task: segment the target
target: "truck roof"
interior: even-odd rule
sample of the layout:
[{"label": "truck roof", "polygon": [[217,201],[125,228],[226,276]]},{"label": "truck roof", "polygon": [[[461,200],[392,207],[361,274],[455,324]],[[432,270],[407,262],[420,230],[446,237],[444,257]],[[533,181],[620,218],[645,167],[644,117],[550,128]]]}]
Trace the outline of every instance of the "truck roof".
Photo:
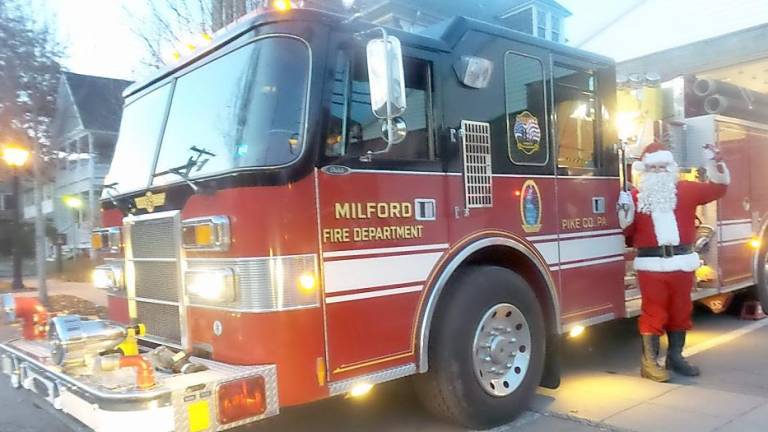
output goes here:
[{"label": "truck roof", "polygon": [[[418,34],[394,28],[387,28],[389,33],[398,37],[404,45],[449,53],[465,33],[472,30],[540,47],[552,52],[598,64],[611,65],[615,63],[611,58],[546,40],[501,26],[465,17],[453,17],[431,26]],[[203,50],[178,63],[160,70],[143,81],[137,82],[127,88],[122,95],[126,98],[172,75],[177,71],[221,48],[244,33],[261,24],[283,21],[307,21],[327,23],[335,28],[342,26],[348,28],[350,32],[358,32],[382,26],[375,23],[359,20],[350,21],[348,16],[337,14],[332,12],[313,9],[294,9],[289,12],[273,11],[263,11],[246,15],[215,34],[211,44]]]}]

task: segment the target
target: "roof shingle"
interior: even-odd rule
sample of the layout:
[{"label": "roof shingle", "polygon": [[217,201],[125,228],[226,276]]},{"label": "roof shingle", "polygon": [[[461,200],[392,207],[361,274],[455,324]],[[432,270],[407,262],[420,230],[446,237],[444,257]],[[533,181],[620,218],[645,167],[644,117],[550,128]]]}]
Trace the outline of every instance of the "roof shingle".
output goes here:
[{"label": "roof shingle", "polygon": [[118,132],[122,113],[123,100],[122,92],[132,82],[123,80],[86,75],[69,72],[64,72],[64,78],[68,84],[72,94],[76,108],[79,114],[85,129]]}]

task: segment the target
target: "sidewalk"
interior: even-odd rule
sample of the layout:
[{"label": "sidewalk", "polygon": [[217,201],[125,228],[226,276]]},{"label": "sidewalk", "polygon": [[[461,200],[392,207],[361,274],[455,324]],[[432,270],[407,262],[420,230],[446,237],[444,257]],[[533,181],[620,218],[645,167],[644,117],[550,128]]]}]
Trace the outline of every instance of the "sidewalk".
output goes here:
[{"label": "sidewalk", "polygon": [[768,394],[764,397],[742,394],[683,384],[657,383],[637,377],[599,372],[588,372],[567,377],[558,390],[540,389],[531,407],[532,411],[556,417],[584,421],[594,426],[620,431],[655,432],[714,431],[731,432],[764,432],[768,426]]},{"label": "sidewalk", "polygon": [[[48,295],[69,295],[81,298],[89,301],[98,306],[107,306],[107,300],[105,292],[96,288],[89,282],[69,282],[56,279],[48,279],[47,282]],[[35,277],[26,277],[24,281],[25,286],[35,288],[34,292],[31,290],[14,294],[14,295],[36,297],[38,296],[37,287],[37,281]]]}]

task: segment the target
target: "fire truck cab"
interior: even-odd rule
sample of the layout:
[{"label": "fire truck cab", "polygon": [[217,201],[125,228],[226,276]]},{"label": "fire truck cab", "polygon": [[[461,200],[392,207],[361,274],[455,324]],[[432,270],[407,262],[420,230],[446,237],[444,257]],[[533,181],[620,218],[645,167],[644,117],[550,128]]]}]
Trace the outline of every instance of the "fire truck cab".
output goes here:
[{"label": "fire truck cab", "polygon": [[[151,392],[123,384],[111,387],[98,375],[74,376],[49,365],[42,342],[18,341],[0,345],[6,373],[30,376],[49,387],[50,401],[98,430],[110,430],[126,412],[159,413],[174,430],[222,430],[277,414],[281,408],[342,394],[361,394],[376,384],[413,375],[423,400],[434,413],[471,428],[485,428],[508,421],[523,409],[538,385],[558,386],[558,337],[572,329],[626,316],[624,239],[614,212],[620,184],[614,125],[616,91],[613,60],[470,19],[457,18],[416,34],[388,29],[322,11],[295,9],[260,13],[243,19],[195,56],[128,90],[119,141],[103,195],[103,227],[94,233],[94,245],[106,259],[98,277],[108,294],[110,319],[125,324],[145,324],[144,350],[159,345],[193,354],[211,373],[162,375]],[[143,414],[131,418],[147,430],[153,427]],[[101,423],[89,420],[98,412]]]}]

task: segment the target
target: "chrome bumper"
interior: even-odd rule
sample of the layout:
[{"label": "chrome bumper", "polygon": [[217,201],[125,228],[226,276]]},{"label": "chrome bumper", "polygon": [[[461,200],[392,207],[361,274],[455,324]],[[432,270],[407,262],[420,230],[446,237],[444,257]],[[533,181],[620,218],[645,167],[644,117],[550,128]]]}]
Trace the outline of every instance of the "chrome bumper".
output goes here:
[{"label": "chrome bumper", "polygon": [[[0,344],[0,372],[10,377],[11,385],[15,388],[22,387],[39,395],[59,410],[73,417],[96,431],[165,432],[171,431],[186,432],[219,431],[247,424],[279,413],[276,365],[235,366],[194,357],[190,361],[208,366],[208,371],[186,374],[167,374],[156,372],[157,385],[150,390],[138,390],[117,382],[105,382],[102,376],[70,376],[49,361],[48,343],[16,339]],[[217,415],[218,408],[217,389],[220,384],[254,376],[262,376],[265,381],[266,411],[261,415],[226,424],[218,424]]]}]

